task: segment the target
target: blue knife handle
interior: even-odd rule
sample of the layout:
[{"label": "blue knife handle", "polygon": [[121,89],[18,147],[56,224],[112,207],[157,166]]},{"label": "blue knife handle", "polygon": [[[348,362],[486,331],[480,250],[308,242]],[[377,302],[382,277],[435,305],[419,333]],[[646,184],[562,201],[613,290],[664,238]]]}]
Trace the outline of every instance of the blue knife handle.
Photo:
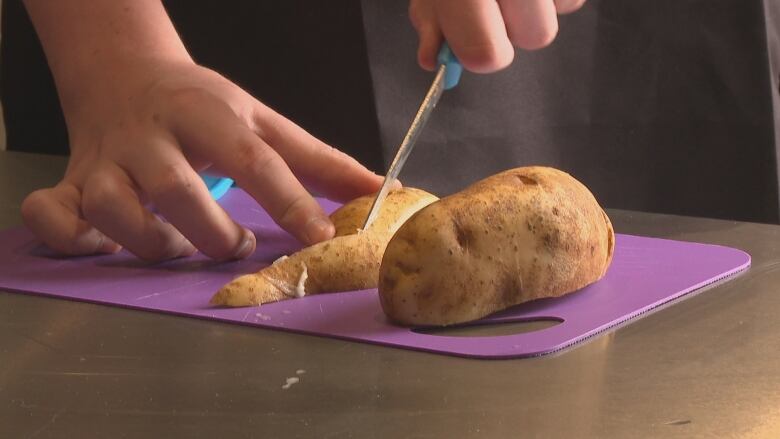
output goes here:
[{"label": "blue knife handle", "polygon": [[[445,65],[447,66],[444,82],[444,89],[447,90],[454,88],[459,82],[463,70],[462,66],[446,42],[444,42],[441,47],[437,57],[437,61],[439,65]],[[200,174],[206,184],[213,199],[218,200],[234,185],[234,181],[226,177],[216,177]]]},{"label": "blue knife handle", "polygon": [[437,57],[437,61],[439,65],[446,65],[446,72],[444,82],[444,89],[448,90],[455,87],[459,82],[463,70],[462,66],[446,42],[444,42],[441,47]]},{"label": "blue knife handle", "polygon": [[217,177],[201,174],[201,177],[208,188],[211,195],[214,200],[218,200],[233,186],[234,182],[231,178],[223,177]]}]

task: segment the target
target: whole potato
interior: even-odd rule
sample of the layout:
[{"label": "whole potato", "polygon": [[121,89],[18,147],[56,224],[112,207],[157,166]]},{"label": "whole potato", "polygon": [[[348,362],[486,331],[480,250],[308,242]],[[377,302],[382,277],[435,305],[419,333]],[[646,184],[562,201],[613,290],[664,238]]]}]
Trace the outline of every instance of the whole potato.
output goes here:
[{"label": "whole potato", "polygon": [[588,189],[567,173],[547,167],[523,167],[509,170],[482,180],[462,191],[433,203],[414,214],[395,234],[385,250],[379,274],[379,295],[384,312],[394,321],[408,325],[448,325],[474,320],[517,304],[539,298],[559,296],[575,291],[601,278],[610,264],[614,248],[614,232],[609,219]]}]

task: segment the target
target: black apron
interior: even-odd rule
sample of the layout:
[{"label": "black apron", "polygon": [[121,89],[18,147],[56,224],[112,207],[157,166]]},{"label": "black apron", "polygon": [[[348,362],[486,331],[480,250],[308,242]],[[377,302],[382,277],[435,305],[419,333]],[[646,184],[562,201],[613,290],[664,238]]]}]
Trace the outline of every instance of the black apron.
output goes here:
[{"label": "black apron", "polygon": [[[780,8],[775,0],[590,0],[580,12],[562,17],[559,36],[550,48],[535,52],[519,52],[511,68],[493,75],[465,74],[459,86],[445,94],[402,175],[403,182],[446,195],[482,177],[517,165],[544,164],[567,170],[586,184],[607,207],[777,223],[780,219],[778,196],[778,138],[774,135],[780,125],[778,87]],[[219,71],[314,134],[353,155],[373,169],[381,171],[393,155],[432,77],[415,64],[416,37],[408,22],[406,0],[248,2],[239,0],[222,2],[185,0],[164,2],[195,60]],[[4,22],[2,86],[10,148],[65,146],[64,126],[52,100],[50,79],[38,60],[31,60],[28,69],[6,60],[15,56],[26,61],[32,57],[28,47],[20,50],[6,13]],[[4,2],[6,9],[18,8],[17,2]],[[24,89],[34,93],[12,99]]]}]

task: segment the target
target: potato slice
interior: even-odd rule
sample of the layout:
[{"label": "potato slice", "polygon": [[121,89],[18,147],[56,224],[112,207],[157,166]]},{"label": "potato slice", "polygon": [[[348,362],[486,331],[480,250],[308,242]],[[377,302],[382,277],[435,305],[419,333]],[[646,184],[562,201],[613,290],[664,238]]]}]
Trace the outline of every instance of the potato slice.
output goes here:
[{"label": "potato slice", "polygon": [[256,273],[239,277],[223,287],[211,299],[210,304],[238,307],[256,305],[312,294],[373,288],[377,287],[379,267],[386,245],[398,228],[415,212],[438,199],[433,195],[419,189],[403,188],[389,193],[375,221],[364,231],[360,230],[374,199],[374,195],[361,197],[346,204],[331,214],[336,230],[336,237],[303,249],[285,258],[281,258],[271,265]]},{"label": "potato slice", "polygon": [[442,199],[419,211],[400,228],[387,246],[380,269],[379,294],[384,312],[394,321],[408,325],[448,325],[474,320],[514,305],[539,298],[558,296],[575,291],[601,278],[610,264],[614,248],[614,232],[609,219],[587,188],[571,176],[561,171],[544,167],[525,167],[506,171],[480,181],[458,193]]}]

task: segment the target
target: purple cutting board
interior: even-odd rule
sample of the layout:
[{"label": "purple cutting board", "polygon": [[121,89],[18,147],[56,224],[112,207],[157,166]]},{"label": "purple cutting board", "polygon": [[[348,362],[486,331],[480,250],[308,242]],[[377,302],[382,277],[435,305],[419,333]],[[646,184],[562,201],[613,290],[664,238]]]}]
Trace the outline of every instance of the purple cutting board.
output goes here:
[{"label": "purple cutting board", "polygon": [[[218,264],[199,256],[154,265],[144,264],[125,252],[109,256],[70,258],[54,258],[23,228],[0,232],[0,288],[9,290],[208,319],[460,356],[484,358],[507,358],[543,355],[565,348],[709,284],[746,269],[750,264],[750,256],[742,251],[725,247],[624,235],[617,235],[614,260],[606,276],[595,284],[562,298],[540,300],[515,307],[482,320],[478,324],[546,319],[560,320],[560,324],[538,331],[504,336],[464,337],[424,334],[390,324],[384,317],[375,290],[318,295],[249,308],[228,309],[211,307],[207,301],[217,289],[237,275],[256,271],[281,255],[293,252],[299,245],[288,235],[279,229],[251,198],[238,189],[233,189],[219,202],[236,219],[258,235],[258,251],[249,260]],[[333,210],[337,205],[323,200],[325,210]]]}]

